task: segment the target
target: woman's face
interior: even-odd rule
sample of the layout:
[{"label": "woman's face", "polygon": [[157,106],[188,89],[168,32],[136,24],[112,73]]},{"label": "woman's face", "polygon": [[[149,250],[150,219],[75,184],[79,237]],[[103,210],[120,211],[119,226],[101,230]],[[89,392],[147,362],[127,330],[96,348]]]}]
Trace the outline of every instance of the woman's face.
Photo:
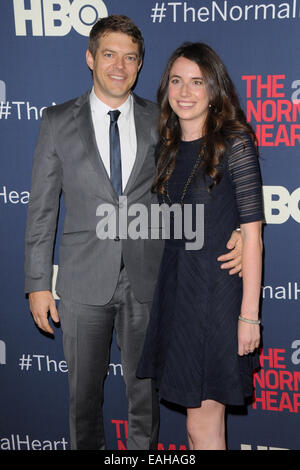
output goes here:
[{"label": "woman's face", "polygon": [[169,104],[178,117],[180,122],[181,126],[187,129],[190,127],[194,128],[199,126],[200,137],[202,134],[202,129],[208,112],[209,98],[207,90],[202,73],[198,65],[194,62],[183,57],[179,57],[174,63],[170,71],[168,92]]}]

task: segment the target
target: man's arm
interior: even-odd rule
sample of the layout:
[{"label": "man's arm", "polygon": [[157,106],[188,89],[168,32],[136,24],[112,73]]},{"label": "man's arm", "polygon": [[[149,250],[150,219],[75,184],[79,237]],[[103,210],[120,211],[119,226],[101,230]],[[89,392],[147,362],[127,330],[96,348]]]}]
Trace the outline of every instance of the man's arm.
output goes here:
[{"label": "man's arm", "polygon": [[238,273],[241,278],[242,276],[242,255],[243,243],[241,233],[240,231],[235,230],[232,234],[226,246],[227,249],[232,250],[228,253],[220,256],[217,259],[222,262],[221,269],[230,269],[229,274],[232,275]]},{"label": "man's arm", "polygon": [[53,253],[57,224],[62,179],[61,162],[56,153],[53,135],[46,109],[43,114],[39,135],[34,156],[30,197],[28,208],[25,241],[25,292],[29,293],[30,307],[35,321],[39,327],[48,332],[54,333],[47,320],[49,310],[54,321],[58,321],[58,316],[55,305],[55,301],[51,293],[52,277]]}]

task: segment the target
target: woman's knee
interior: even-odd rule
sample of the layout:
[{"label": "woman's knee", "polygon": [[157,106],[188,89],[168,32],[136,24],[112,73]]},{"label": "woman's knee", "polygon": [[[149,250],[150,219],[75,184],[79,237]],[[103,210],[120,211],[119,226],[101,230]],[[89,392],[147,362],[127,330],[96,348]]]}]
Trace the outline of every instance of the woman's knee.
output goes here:
[{"label": "woman's knee", "polygon": [[194,442],[200,442],[206,443],[212,440],[223,438],[225,431],[225,406],[220,403],[210,400],[202,401],[201,407],[197,408],[189,408],[187,411],[187,430],[189,438]]}]

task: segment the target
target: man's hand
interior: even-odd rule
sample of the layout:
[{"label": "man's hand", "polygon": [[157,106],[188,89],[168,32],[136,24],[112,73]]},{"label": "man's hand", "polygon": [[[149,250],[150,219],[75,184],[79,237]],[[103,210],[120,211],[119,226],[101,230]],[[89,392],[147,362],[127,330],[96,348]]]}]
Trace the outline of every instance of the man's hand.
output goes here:
[{"label": "man's hand", "polygon": [[32,313],[35,322],[39,328],[48,333],[55,334],[49,323],[48,318],[48,312],[50,312],[51,317],[54,322],[59,322],[59,316],[56,308],[56,304],[53,296],[50,291],[37,291],[29,294],[30,309]]},{"label": "man's hand", "polygon": [[228,253],[217,257],[218,261],[224,262],[226,263],[221,264],[221,269],[230,269],[229,274],[231,275],[239,273],[239,276],[242,277],[242,250],[243,246],[242,237],[240,231],[234,231],[231,236],[231,237],[226,246],[227,249],[232,250]]}]

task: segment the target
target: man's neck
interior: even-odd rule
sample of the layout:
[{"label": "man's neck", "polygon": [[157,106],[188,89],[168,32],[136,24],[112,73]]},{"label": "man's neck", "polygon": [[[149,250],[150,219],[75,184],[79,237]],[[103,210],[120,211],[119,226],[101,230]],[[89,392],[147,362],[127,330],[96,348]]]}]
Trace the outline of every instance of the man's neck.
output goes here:
[{"label": "man's neck", "polygon": [[120,97],[109,97],[105,96],[99,92],[95,86],[94,87],[94,92],[97,98],[103,103],[108,106],[112,109],[116,109],[126,102],[130,94],[130,90],[126,95],[119,98]]}]

